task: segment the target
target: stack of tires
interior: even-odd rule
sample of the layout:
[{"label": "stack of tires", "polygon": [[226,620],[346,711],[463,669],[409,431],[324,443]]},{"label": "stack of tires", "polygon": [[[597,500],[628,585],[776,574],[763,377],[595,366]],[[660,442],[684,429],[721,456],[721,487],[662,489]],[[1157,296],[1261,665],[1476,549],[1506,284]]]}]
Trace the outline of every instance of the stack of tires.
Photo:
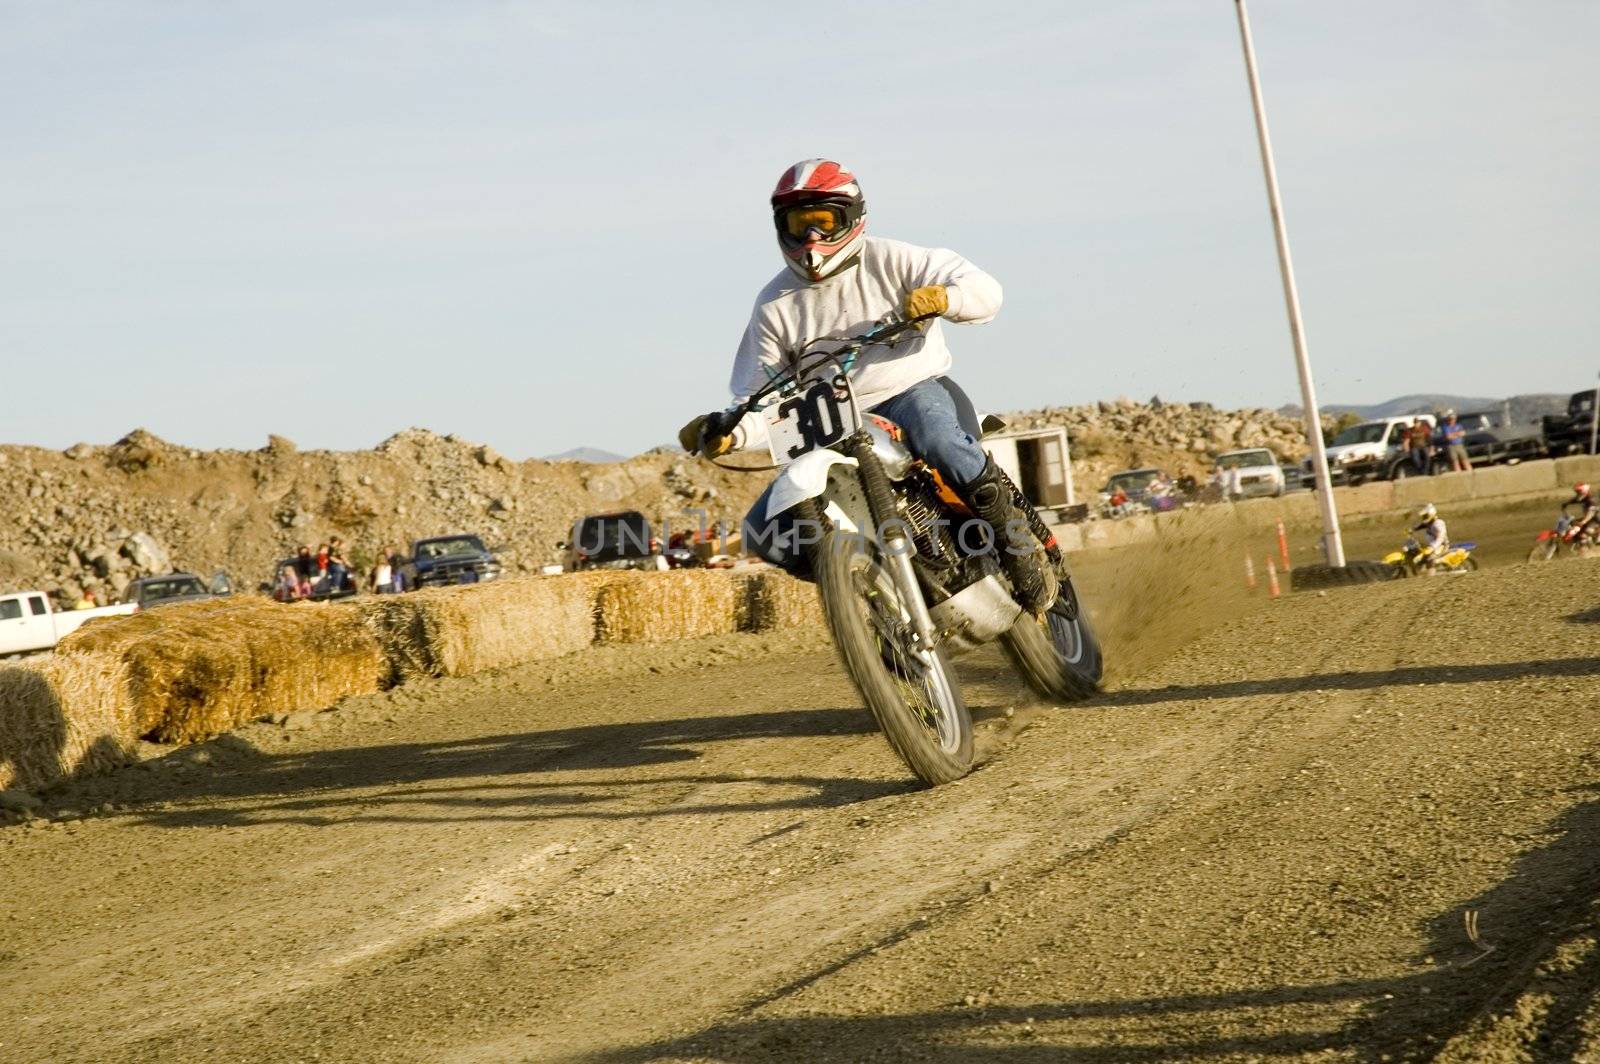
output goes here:
[{"label": "stack of tires", "polygon": [[1389,581],[1402,575],[1399,567],[1376,561],[1354,561],[1344,566],[1312,565],[1295,568],[1290,572],[1290,591],[1301,591]]}]

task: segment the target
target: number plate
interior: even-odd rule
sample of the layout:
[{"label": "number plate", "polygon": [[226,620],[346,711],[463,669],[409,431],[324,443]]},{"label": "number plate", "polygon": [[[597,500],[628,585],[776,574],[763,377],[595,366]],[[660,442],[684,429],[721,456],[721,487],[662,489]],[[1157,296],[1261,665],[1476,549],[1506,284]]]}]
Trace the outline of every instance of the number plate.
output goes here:
[{"label": "number plate", "polygon": [[860,428],[850,401],[839,396],[833,386],[825,382],[815,382],[805,390],[764,409],[763,413],[767,421],[771,454],[777,464],[787,464],[812,451],[832,446]]}]

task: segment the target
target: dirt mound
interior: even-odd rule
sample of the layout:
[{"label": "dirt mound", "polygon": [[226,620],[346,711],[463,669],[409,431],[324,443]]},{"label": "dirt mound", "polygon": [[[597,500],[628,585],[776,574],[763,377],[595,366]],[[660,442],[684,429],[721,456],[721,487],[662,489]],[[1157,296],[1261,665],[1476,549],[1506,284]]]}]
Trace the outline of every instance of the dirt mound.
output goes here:
[{"label": "dirt mound", "polygon": [[761,477],[727,472],[676,454],[650,454],[613,464],[508,460],[488,446],[417,428],[399,432],[368,452],[303,451],[277,435],[258,451],[201,451],[175,446],[139,429],[110,446],[77,445],[63,452],[20,446],[0,446],[0,588],[42,586],[64,601],[76,598],[80,588],[91,584],[118,594],[132,578],[177,567],[205,575],[225,569],[241,587],[252,588],[300,544],[316,545],[338,534],[350,544],[350,560],[363,572],[380,546],[405,547],[413,538],[457,531],[477,532],[501,552],[511,571],[533,571],[560,558],[555,544],[568,538],[573,520],[587,513],[633,508],[674,529],[725,518],[736,522],[765,483]]},{"label": "dirt mound", "polygon": [[[1094,492],[1115,471],[1154,465],[1174,477],[1189,474],[1202,479],[1210,472],[1213,455],[1240,448],[1268,448],[1282,461],[1298,461],[1308,450],[1303,419],[1262,408],[1223,410],[1206,403],[1166,402],[1154,396],[1149,402],[1139,403],[1125,398],[1067,407],[1049,407],[1003,415],[1012,428],[1062,426],[1068,430],[1074,476],[1080,495]],[[1331,427],[1336,419],[1325,416],[1323,425]]]},{"label": "dirt mound", "polygon": [[[115,596],[134,578],[176,567],[205,575],[224,569],[245,589],[270,578],[273,564],[302,544],[314,546],[337,534],[350,543],[350,559],[363,573],[379,548],[447,532],[474,531],[499,548],[512,570],[533,571],[560,558],[554,544],[567,538],[574,520],[588,513],[632,508],[673,529],[726,521],[734,528],[770,475],[730,472],[673,452],[653,452],[616,463],[511,461],[487,445],[414,427],[394,434],[369,452],[303,451],[276,434],[258,451],[195,451],[138,428],[107,447],[80,443],[62,452],[24,446],[0,445],[0,590],[40,586],[68,603],[90,584]],[[1267,446],[1289,458],[1305,449],[1299,422],[1262,409],[1224,411],[1203,403],[1164,403],[1156,398],[1149,403],[1115,402],[1027,411],[1005,416],[1014,426],[1066,425],[1081,495],[1091,493],[1113,469],[1152,464],[1174,473],[1204,473],[1208,453],[1240,446]],[[764,464],[754,455],[732,461]]]}]

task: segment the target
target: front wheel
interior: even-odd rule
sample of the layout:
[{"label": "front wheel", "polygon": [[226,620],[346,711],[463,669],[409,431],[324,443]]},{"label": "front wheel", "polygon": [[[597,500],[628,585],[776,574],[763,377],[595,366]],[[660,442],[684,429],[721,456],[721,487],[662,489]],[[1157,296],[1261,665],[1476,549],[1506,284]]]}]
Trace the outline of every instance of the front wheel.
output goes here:
[{"label": "front wheel", "polygon": [[917,646],[911,620],[892,577],[879,558],[877,548],[861,535],[831,531],[816,545],[814,558],[818,586],[829,626],[846,669],[896,754],[919,779],[933,786],[959,779],[971,770],[974,755],[972,722],[951,666],[942,650]]},{"label": "front wheel", "polygon": [[1537,543],[1530,551],[1528,557],[1528,562],[1547,562],[1553,559],[1559,549],[1560,543],[1559,539],[1552,538]]},{"label": "front wheel", "polygon": [[1070,579],[1063,573],[1061,577],[1061,594],[1041,619],[1025,611],[1002,638],[1003,646],[1014,665],[1033,691],[1043,698],[1058,702],[1081,701],[1098,693],[1103,671],[1103,660],[1099,644],[1076,598]]}]

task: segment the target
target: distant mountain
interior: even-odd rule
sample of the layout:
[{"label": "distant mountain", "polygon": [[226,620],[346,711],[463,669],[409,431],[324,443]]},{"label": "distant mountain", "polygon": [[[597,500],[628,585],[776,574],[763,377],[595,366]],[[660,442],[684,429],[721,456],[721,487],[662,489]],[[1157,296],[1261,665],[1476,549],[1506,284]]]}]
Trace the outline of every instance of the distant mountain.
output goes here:
[{"label": "distant mountain", "polygon": [[602,449],[585,446],[579,446],[557,454],[546,456],[546,460],[553,461],[572,461],[596,464],[621,462],[626,460],[626,456],[616,454]]},{"label": "distant mountain", "polygon": [[[1510,423],[1537,422],[1542,415],[1565,412],[1567,395],[1546,393],[1513,396],[1508,399],[1486,398],[1444,394],[1415,394],[1401,396],[1376,404],[1350,404],[1328,403],[1322,405],[1323,412],[1328,414],[1353,413],[1365,419],[1373,419],[1423,413],[1434,413],[1446,409],[1461,411],[1500,411],[1505,403],[1510,405]],[[1294,406],[1283,410],[1299,415],[1300,407]]]}]

